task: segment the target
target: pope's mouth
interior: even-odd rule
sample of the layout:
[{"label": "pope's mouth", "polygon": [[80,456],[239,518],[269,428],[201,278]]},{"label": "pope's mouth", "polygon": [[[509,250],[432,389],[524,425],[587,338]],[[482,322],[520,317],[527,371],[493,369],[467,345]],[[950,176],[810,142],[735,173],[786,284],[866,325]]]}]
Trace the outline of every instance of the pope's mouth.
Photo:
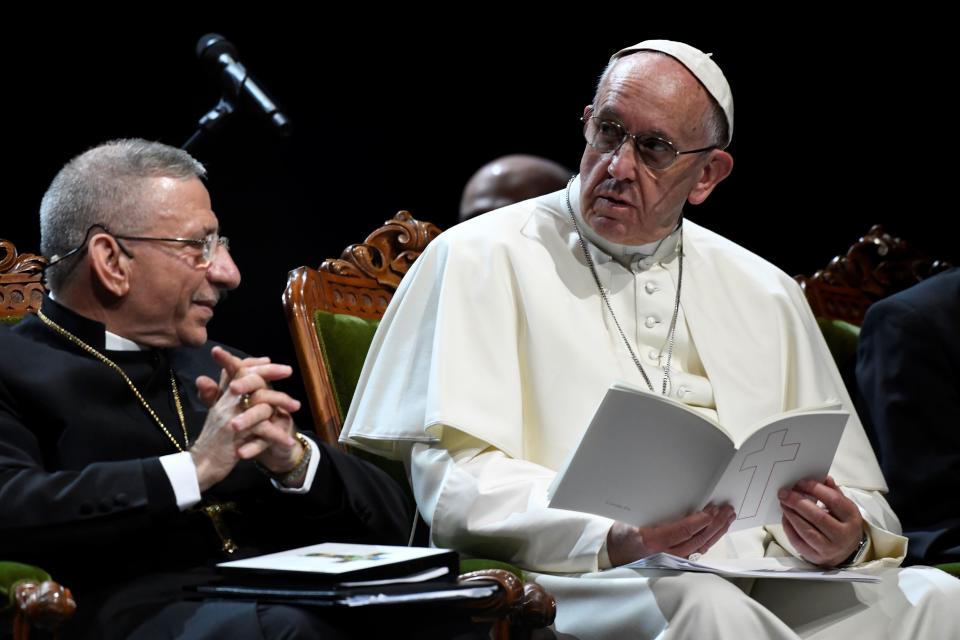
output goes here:
[{"label": "pope's mouth", "polygon": [[594,218],[606,218],[619,221],[624,220],[624,216],[631,215],[635,208],[630,202],[618,198],[614,196],[599,196],[596,200],[592,212]]},{"label": "pope's mouth", "polygon": [[607,194],[598,196],[597,201],[601,204],[614,209],[624,209],[631,208],[634,206],[629,202],[616,196]]}]

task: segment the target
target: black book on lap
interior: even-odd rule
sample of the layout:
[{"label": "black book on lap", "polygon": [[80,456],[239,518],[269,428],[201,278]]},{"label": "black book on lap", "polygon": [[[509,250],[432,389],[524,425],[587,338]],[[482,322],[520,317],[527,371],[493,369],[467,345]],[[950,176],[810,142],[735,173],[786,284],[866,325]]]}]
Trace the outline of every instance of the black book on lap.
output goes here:
[{"label": "black book on lap", "polygon": [[428,607],[440,603],[456,608],[458,604],[487,600],[498,596],[501,588],[495,580],[465,583],[431,581],[370,586],[293,586],[275,587],[260,585],[244,585],[227,582],[202,585],[189,589],[203,599],[211,597],[305,606],[358,608],[368,606],[409,609]]},{"label": "black book on lap", "polygon": [[413,611],[443,603],[456,613],[458,603],[471,603],[497,597],[501,588],[496,581],[474,581],[458,585],[459,555],[454,551],[441,549],[326,543],[282,552],[222,563],[217,566],[220,579],[188,589],[198,598],[214,597],[309,606],[354,608],[372,606]]}]

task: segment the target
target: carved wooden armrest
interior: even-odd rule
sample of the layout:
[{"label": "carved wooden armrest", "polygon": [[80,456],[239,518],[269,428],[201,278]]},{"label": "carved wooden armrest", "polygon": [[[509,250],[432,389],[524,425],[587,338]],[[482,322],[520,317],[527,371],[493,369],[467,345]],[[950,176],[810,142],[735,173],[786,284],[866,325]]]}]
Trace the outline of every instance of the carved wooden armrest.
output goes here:
[{"label": "carved wooden armrest", "polygon": [[54,632],[75,613],[76,605],[70,590],[53,581],[38,582],[29,580],[22,580],[14,585],[12,599],[14,610],[14,640],[28,640],[31,627]]},{"label": "carved wooden armrest", "polygon": [[486,569],[463,574],[458,578],[461,584],[477,581],[496,581],[505,595],[498,594],[488,599],[469,605],[475,612],[473,618],[478,621],[494,623],[493,638],[526,638],[532,630],[547,627],[553,623],[556,615],[556,603],[554,597],[539,585],[534,583],[524,583],[513,573],[499,569]]}]

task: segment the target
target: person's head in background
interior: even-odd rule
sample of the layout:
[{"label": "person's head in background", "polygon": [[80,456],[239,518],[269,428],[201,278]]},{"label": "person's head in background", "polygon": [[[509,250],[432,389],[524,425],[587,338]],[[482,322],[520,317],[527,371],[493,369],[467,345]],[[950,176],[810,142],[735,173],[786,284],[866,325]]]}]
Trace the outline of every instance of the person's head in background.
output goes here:
[{"label": "person's head in background", "polygon": [[574,172],[553,161],[541,157],[529,155],[507,155],[496,159],[482,166],[470,179],[467,183],[462,196],[459,215],[461,222],[485,212],[558,190],[564,187]]}]

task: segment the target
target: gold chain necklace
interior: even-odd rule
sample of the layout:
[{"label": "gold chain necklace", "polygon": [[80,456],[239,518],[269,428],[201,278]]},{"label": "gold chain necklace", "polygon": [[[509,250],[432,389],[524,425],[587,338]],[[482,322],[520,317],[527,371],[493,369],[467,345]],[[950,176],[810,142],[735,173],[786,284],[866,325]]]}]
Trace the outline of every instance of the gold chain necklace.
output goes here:
[{"label": "gold chain necklace", "polygon": [[178,442],[124,371],[114,362],[91,346],[44,315],[42,311],[38,310],[37,315],[42,322],[66,339],[84,350],[118,373],[123,379],[144,408],[174,445],[178,451],[182,452],[189,446],[187,428],[174,374],[171,367],[170,374],[171,387],[177,413],[184,438],[184,447]]}]

